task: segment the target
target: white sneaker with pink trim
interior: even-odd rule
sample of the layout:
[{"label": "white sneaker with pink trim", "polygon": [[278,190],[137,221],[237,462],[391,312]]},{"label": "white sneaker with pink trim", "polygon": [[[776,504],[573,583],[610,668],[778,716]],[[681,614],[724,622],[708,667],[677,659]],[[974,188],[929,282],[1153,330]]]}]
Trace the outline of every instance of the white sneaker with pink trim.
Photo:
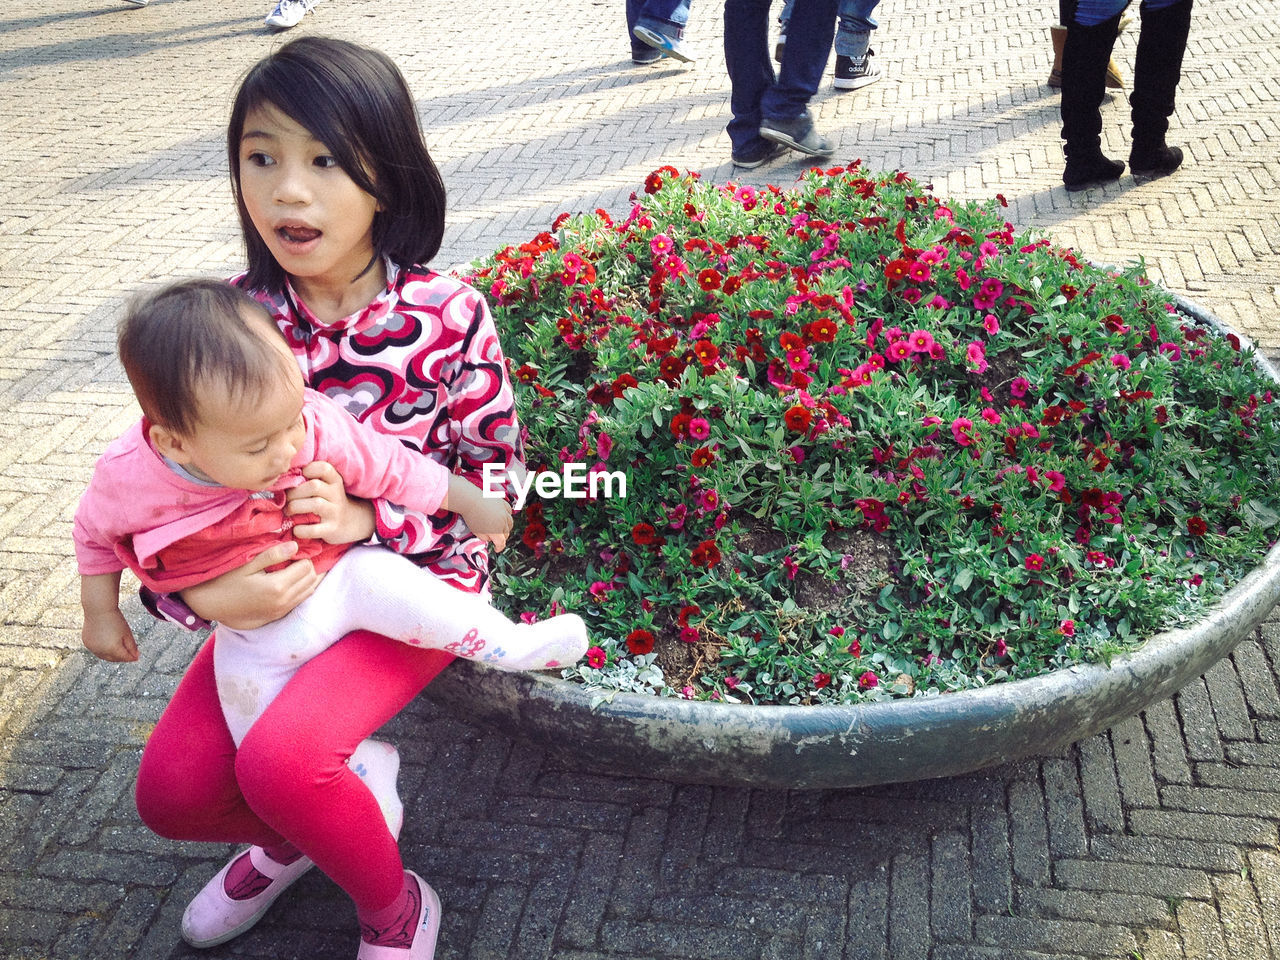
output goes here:
[{"label": "white sneaker with pink trim", "polygon": [[[270,858],[261,847],[253,846],[230,860],[204,887],[188,905],[182,919],[181,936],[192,947],[207,948],[227,942],[254,926],[282,893],[315,864],[305,856],[288,865],[279,864]],[[244,856],[248,856],[253,868],[271,881],[260,893],[247,899],[237,900],[226,895],[224,879],[233,865]]]},{"label": "white sneaker with pink trim", "polygon": [[379,946],[361,941],[356,960],[433,960],[440,927],[441,905],[438,895],[422,878],[412,871],[405,872],[417,883],[421,899],[413,943],[408,948]]}]

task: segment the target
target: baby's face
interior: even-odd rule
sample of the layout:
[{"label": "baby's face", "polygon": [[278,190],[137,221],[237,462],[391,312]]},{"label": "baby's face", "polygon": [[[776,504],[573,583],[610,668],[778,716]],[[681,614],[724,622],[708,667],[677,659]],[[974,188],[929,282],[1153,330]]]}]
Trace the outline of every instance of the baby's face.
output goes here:
[{"label": "baby's face", "polygon": [[280,350],[282,363],[281,374],[259,393],[233,397],[224,384],[211,383],[201,399],[198,423],[193,432],[181,441],[187,458],[182,465],[225,487],[255,491],[270,489],[290,467],[294,458],[304,443],[306,431],[302,418],[303,382],[295,361],[284,341],[277,338],[272,343]]}]

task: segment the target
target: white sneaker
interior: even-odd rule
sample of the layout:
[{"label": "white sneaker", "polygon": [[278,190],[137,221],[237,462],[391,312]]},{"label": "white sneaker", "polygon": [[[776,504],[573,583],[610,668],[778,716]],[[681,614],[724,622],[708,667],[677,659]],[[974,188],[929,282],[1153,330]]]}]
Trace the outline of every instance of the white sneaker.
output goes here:
[{"label": "white sneaker", "polygon": [[149,0],[124,0],[126,4],[136,7],[143,7],[148,4]]},{"label": "white sneaker", "polygon": [[265,18],[264,22],[267,26],[277,29],[287,29],[296,25],[303,19],[304,15],[312,10],[318,0],[278,0],[277,4],[271,13]]}]

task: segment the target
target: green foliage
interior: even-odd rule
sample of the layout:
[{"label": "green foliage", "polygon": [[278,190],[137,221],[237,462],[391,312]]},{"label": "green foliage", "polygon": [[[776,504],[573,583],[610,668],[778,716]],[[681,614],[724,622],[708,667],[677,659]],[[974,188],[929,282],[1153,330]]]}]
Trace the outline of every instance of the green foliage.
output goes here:
[{"label": "green foliage", "polygon": [[1186,317],[1134,267],[1102,270],[1004,222],[996,203],[946,205],[904,174],[869,174],[857,166],[808,171],[791,190],[710,185],[668,167],[654,173],[624,221],[603,213],[560,218],[552,231],[481,261],[468,278],[492,303],[514,379],[530,469],[560,472],[566,464],[626,474],[627,497],[530,499],[512,545],[495,563],[495,603],[513,615],[571,608],[585,615],[599,649],[565,675],[600,688],[763,703],[829,703],[936,694],[1029,676],[1081,661],[1106,662],[1153,633],[1192,618],[1260,559],[1280,527],[1274,386],[1236,339]]}]

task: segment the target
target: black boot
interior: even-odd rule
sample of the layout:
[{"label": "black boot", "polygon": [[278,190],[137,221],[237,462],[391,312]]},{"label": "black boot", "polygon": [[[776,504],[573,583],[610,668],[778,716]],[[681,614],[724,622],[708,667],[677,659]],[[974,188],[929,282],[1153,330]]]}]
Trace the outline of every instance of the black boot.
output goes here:
[{"label": "black boot", "polygon": [[1130,98],[1133,133],[1130,166],[1135,176],[1156,177],[1170,174],[1182,163],[1183,155],[1179,148],[1167,146],[1165,141],[1169,117],[1174,113],[1176,88],[1180,78],[1182,62],[1190,27],[1192,0],[1182,0],[1172,6],[1159,10],[1143,10],[1140,36],[1136,55],[1133,91]]},{"label": "black boot", "polygon": [[1073,22],[1069,23],[1063,52],[1061,113],[1063,122],[1062,134],[1066,159],[1063,181],[1069,191],[1081,190],[1092,185],[1117,179],[1124,172],[1124,163],[1107,158],[1101,151],[1102,118],[1099,109],[1105,95],[1106,74],[1121,17],[1117,15],[1097,25],[1086,26]]}]

